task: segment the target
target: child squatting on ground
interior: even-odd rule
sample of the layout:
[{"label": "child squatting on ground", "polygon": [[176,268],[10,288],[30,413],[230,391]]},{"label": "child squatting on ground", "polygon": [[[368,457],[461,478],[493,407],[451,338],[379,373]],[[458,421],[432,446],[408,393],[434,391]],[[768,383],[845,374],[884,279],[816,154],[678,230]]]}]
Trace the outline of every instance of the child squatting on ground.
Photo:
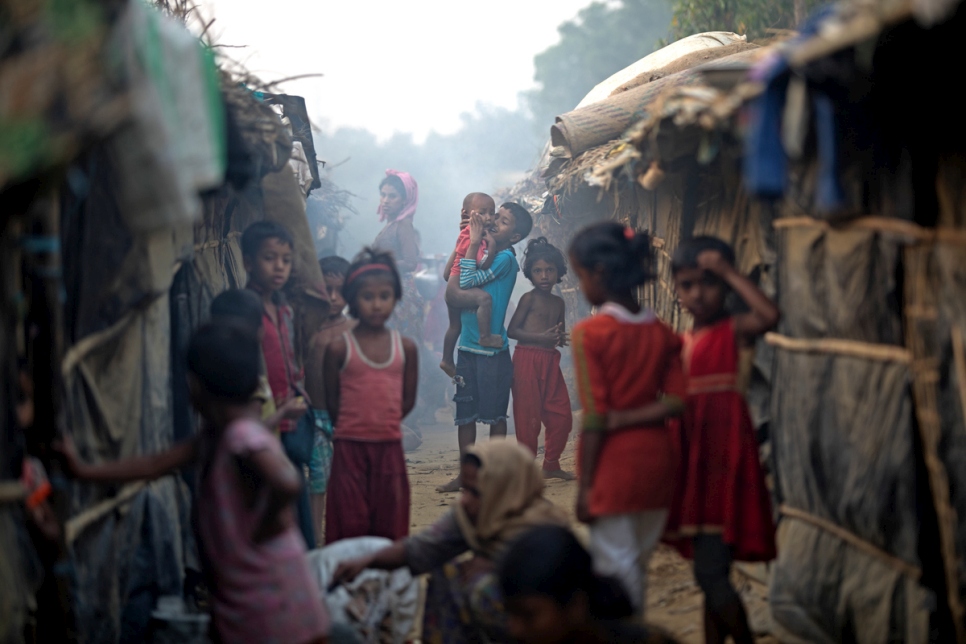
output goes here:
[{"label": "child squatting on ground", "polygon": [[417,349],[414,342],[385,326],[402,294],[402,284],[392,254],[365,249],[349,267],[343,290],[351,314],[358,322],[354,329],[345,332],[329,344],[324,357],[324,381],[327,407],[334,426],[334,449],[326,517],[326,543],[361,536],[377,536],[397,540],[409,534],[410,492],[402,444],[401,422],[415,407],[418,373]]},{"label": "child squatting on ground", "polygon": [[[253,291],[261,298],[263,306],[263,332],[261,344],[267,378],[276,404],[279,408],[293,398],[308,398],[304,391],[302,371],[296,360],[294,345],[294,313],[286,301],[282,290],[291,276],[294,243],[288,230],[276,222],[260,221],[249,226],[242,235],[241,243],[244,265],[249,277],[247,288]],[[284,419],[279,426],[281,441],[287,455],[300,473],[310,464],[315,428],[314,417],[310,416],[296,420]],[[313,527],[307,486],[302,486],[297,503],[297,518],[306,544],[314,545],[316,541]]]},{"label": "child squatting on ground", "polygon": [[[504,325],[506,313],[519,268],[511,247],[530,234],[533,220],[525,208],[511,201],[502,205],[488,229],[484,226],[483,218],[478,214],[470,216],[470,244],[461,262],[460,288],[481,288],[492,297],[491,329],[498,332],[503,341],[500,348],[483,347],[479,342],[480,334],[474,311],[462,309],[456,376],[455,415],[461,460],[476,439],[476,423],[490,424],[490,438],[506,436],[506,423],[513,372]],[[481,268],[476,258],[484,236],[493,259],[490,269]],[[440,488],[439,492],[454,492],[460,488],[459,476]]]},{"label": "child squatting on ground", "polygon": [[[444,336],[443,356],[440,368],[451,377],[456,376],[456,366],[453,359],[454,351],[462,329],[461,316],[463,309],[476,310],[477,323],[480,333],[480,344],[485,347],[498,348],[502,345],[502,338],[491,333],[492,299],[487,292],[479,288],[461,288],[460,283],[461,260],[465,258],[470,244],[470,234],[469,221],[472,215],[479,215],[484,226],[489,228],[495,215],[495,202],[489,195],[477,192],[468,194],[464,199],[461,211],[460,233],[454,251],[448,261],[444,273],[447,281],[445,299],[450,323]],[[481,269],[489,269],[492,265],[494,254],[487,253],[487,245],[485,240],[480,243],[475,259]]]},{"label": "child squatting on ground", "polygon": [[[779,323],[779,310],[752,282],[735,270],[733,249],[723,241],[709,237],[698,237],[680,244],[672,258],[672,271],[678,296],[695,321],[691,332],[684,335],[683,364],[688,379],[683,444],[687,446],[667,535],[686,557],[693,557],[695,577],[705,596],[704,630],[706,643],[724,643],[729,634],[736,644],[749,644],[754,640],[741,599],[729,580],[732,560],[765,561],[773,559],[776,552],[770,498],[761,469],[754,430],[744,397],[738,389],[739,346],[751,346],[756,338]],[[745,302],[750,311],[730,316],[725,307],[725,299],[732,290]]]},{"label": "child squatting on ground", "polygon": [[323,275],[330,304],[329,316],[310,340],[310,351],[305,380],[306,390],[312,401],[312,408],[318,415],[318,426],[309,469],[309,486],[311,510],[317,542],[323,543],[326,493],[334,450],[334,429],[327,408],[324,383],[324,356],[328,345],[355,327],[355,322],[345,315],[346,303],[342,292],[350,263],[342,257],[330,256],[318,261]]},{"label": "child squatting on ground", "polygon": [[319,589],[308,568],[305,545],[294,520],[293,503],[303,484],[303,478],[285,455],[278,438],[259,421],[260,409],[251,402],[259,380],[259,340],[254,333],[243,325],[222,322],[204,325],[194,334],[187,353],[191,401],[204,420],[199,436],[162,453],[92,466],[79,460],[69,440],[62,448],[73,473],[83,480],[119,482],[157,478],[184,464],[199,461],[199,492],[196,498],[195,528],[212,599],[212,624],[216,642],[268,641],[308,643],[325,642],[331,625]]},{"label": "child squatting on ground", "polygon": [[675,333],[649,310],[642,309],[633,296],[637,287],[652,279],[649,237],[615,223],[600,223],[580,231],[571,244],[570,261],[579,279],[581,291],[590,303],[599,308],[598,314],[575,325],[572,335],[575,370],[584,411],[582,432],[578,446],[579,487],[577,505],[577,519],[590,523],[591,549],[597,573],[620,579],[638,614],[643,615],[648,561],[662,535],[671,503],[677,458],[666,420],[684,412],[685,383],[680,360],[680,342]]},{"label": "child squatting on ground", "polygon": [[569,339],[565,325],[565,302],[552,291],[566,272],[565,260],[560,250],[550,244],[544,236],[529,241],[523,264],[523,275],[533,283],[534,289],[522,296],[508,327],[507,336],[518,341],[513,357],[513,410],[517,439],[536,455],[541,424],[546,425],[545,450],[543,469],[544,477],[574,480],[574,475],[561,469],[559,460],[571,431],[573,419],[569,394],[560,366],[560,354],[556,348],[569,345]]}]

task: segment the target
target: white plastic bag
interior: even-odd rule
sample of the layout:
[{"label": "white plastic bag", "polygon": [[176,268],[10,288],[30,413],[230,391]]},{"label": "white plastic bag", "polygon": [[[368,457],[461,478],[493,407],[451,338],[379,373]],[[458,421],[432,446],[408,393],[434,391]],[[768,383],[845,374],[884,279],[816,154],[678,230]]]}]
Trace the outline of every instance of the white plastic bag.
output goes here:
[{"label": "white plastic bag", "polygon": [[334,573],[340,562],[370,554],[392,544],[390,540],[377,537],[362,537],[340,541],[308,553],[309,565],[324,595],[332,620],[349,625],[356,631],[362,641],[368,644],[384,643],[403,644],[411,631],[418,611],[419,593],[418,580],[413,578],[408,569],[404,568],[391,572],[366,569],[352,584],[337,587],[330,593],[326,593]]}]

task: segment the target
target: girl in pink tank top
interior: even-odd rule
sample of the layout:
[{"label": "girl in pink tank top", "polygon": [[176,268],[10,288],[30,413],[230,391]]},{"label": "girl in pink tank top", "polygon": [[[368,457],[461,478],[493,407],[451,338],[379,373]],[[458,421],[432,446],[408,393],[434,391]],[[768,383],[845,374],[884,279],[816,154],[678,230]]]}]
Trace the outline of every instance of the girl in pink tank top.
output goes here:
[{"label": "girl in pink tank top", "polygon": [[380,536],[395,540],[408,535],[410,492],[402,446],[401,421],[415,406],[418,373],[417,350],[414,342],[385,326],[402,294],[401,281],[391,254],[364,249],[350,267],[342,290],[351,314],[359,324],[327,347],[323,366],[328,411],[335,428],[333,458],[326,515],[326,543],[361,536]]}]

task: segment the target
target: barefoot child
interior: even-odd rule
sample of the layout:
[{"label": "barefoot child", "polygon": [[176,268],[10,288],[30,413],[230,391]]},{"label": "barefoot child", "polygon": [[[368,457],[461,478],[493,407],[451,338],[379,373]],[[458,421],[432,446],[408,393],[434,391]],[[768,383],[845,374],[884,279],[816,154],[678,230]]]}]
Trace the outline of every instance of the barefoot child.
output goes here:
[{"label": "barefoot child", "polygon": [[[698,237],[682,243],[672,256],[672,273],[681,303],[694,317],[693,330],[684,336],[683,362],[688,381],[684,431],[688,447],[668,537],[676,541],[683,554],[694,559],[694,574],[705,598],[704,626],[706,643],[723,643],[729,634],[736,644],[750,643],[754,640],[741,599],[729,579],[732,560],[767,561],[775,557],[774,529],[770,501],[759,460],[754,431],[745,400],[737,387],[739,346],[751,346],[756,338],[778,324],[779,310],[753,283],[734,269],[734,253],[730,246],[716,238]],[[732,316],[725,309],[725,299],[731,290],[738,294],[751,311]]]},{"label": "barefoot child", "polygon": [[680,360],[680,342],[672,330],[634,300],[635,289],[653,278],[650,269],[650,239],[614,222],[595,224],[578,233],[570,248],[570,258],[586,300],[599,308],[598,314],[575,325],[572,335],[575,368],[583,409],[583,429],[578,447],[579,482],[577,519],[590,523],[591,548],[597,573],[620,579],[639,616],[644,614],[647,563],[663,532],[670,505],[677,460],[666,420],[683,412],[684,380]]},{"label": "barefoot child", "polygon": [[572,412],[569,394],[560,367],[560,354],[556,348],[568,345],[568,337],[565,328],[565,305],[563,300],[551,291],[567,271],[563,254],[543,237],[529,241],[523,264],[523,274],[534,286],[533,290],[522,296],[508,327],[507,336],[518,341],[513,357],[513,409],[517,440],[536,454],[541,421],[546,427],[543,473],[546,478],[575,479],[574,475],[561,469],[559,459],[564,449],[572,427]]},{"label": "barefoot child", "polygon": [[334,447],[333,440],[334,429],[326,405],[323,370],[325,352],[328,345],[355,326],[355,322],[347,317],[344,312],[346,305],[342,291],[350,263],[342,257],[330,256],[318,261],[324,278],[330,303],[329,317],[310,339],[310,355],[306,370],[306,390],[313,402],[312,411],[316,416],[316,424],[319,429],[316,433],[309,469],[309,486],[311,510],[317,543],[324,546],[323,530],[325,513],[325,496],[330,473]]},{"label": "barefoot child", "polygon": [[[506,436],[506,422],[513,371],[504,325],[506,313],[519,268],[511,247],[530,234],[533,220],[527,210],[518,204],[510,202],[503,204],[486,234],[489,251],[494,256],[490,270],[481,268],[475,258],[484,236],[483,218],[477,214],[470,217],[470,244],[461,262],[460,289],[480,287],[492,297],[491,329],[499,331],[502,343],[500,348],[484,347],[479,343],[480,333],[475,314],[470,310],[462,309],[462,330],[459,338],[455,401],[456,405],[455,423],[458,427],[458,437],[461,459],[476,439],[476,424],[481,423],[490,425],[490,438]],[[460,483],[458,477],[437,489],[441,492],[458,491]]]},{"label": "barefoot child", "polygon": [[[262,299],[264,332],[261,344],[267,378],[277,407],[281,407],[291,399],[299,397],[307,398],[303,386],[303,374],[297,363],[294,346],[293,310],[286,302],[282,291],[291,274],[294,243],[287,229],[275,222],[260,221],[252,224],[243,233],[241,243],[244,265],[249,277],[247,288],[255,292]],[[303,420],[295,421],[284,419],[279,426],[282,445],[298,472],[302,472],[309,464],[314,436],[314,425]],[[316,543],[311,515],[307,487],[302,486],[297,505],[298,522],[307,544],[311,546]]]},{"label": "barefoot child", "polygon": [[[461,214],[461,231],[458,237],[455,249],[447,263],[445,273],[447,281],[445,296],[449,317],[449,325],[444,337],[443,358],[440,367],[450,378],[456,375],[456,367],[452,357],[462,328],[461,315],[463,308],[476,310],[477,324],[480,330],[481,346],[495,348],[502,346],[502,338],[491,333],[490,320],[492,312],[492,300],[487,292],[479,288],[461,288],[459,281],[461,260],[465,258],[470,242],[469,218],[473,214],[478,214],[482,219],[484,227],[489,227],[495,214],[495,203],[491,197],[483,193],[471,193],[464,198]],[[482,269],[489,269],[493,260],[484,241],[480,244],[475,258]]]},{"label": "barefoot child", "polygon": [[350,313],[359,323],[329,344],[324,357],[324,378],[326,401],[335,430],[335,443],[326,516],[326,543],[362,536],[378,536],[396,540],[409,534],[410,491],[402,445],[401,422],[415,406],[418,371],[417,349],[414,342],[385,326],[402,294],[401,282],[392,254],[364,249],[349,268],[343,289]]},{"label": "barefoot child", "polygon": [[205,421],[198,440],[187,441],[161,454],[142,456],[94,466],[81,463],[68,440],[62,448],[70,468],[80,479],[117,482],[154,479],[172,471],[178,463],[199,461],[199,493],[196,498],[195,525],[212,596],[212,625],[218,642],[297,642],[305,644],[325,642],[330,624],[319,589],[307,566],[305,545],[294,520],[293,505],[303,480],[287,458],[278,439],[258,421],[258,412],[249,401],[258,384],[259,344],[257,337],[246,328],[230,324],[208,324],[197,330],[190,343],[188,353],[189,384],[192,402]]}]

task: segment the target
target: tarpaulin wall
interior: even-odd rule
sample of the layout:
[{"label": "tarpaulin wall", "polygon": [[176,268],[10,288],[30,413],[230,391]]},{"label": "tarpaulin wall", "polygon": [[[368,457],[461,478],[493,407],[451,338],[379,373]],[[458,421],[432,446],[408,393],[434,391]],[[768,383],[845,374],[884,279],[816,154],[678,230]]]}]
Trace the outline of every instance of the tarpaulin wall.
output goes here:
[{"label": "tarpaulin wall", "polygon": [[[160,451],[173,443],[171,360],[168,342],[171,332],[168,294],[177,261],[191,254],[192,233],[190,224],[147,232],[132,232],[128,217],[135,214],[122,211],[111,188],[116,169],[108,148],[99,146],[74,167],[74,180],[65,190],[62,206],[67,351],[61,368],[66,390],[65,420],[84,459],[95,462]],[[179,477],[166,477],[152,483],[119,487],[81,484],[74,485],[73,517],[67,526],[77,572],[76,614],[82,642],[134,641],[141,636],[156,595],[181,593],[184,566],[195,566],[189,519],[190,497]]]},{"label": "tarpaulin wall", "polygon": [[818,220],[781,218],[775,222],[778,233],[778,303],[784,314],[779,333],[768,337],[776,352],[772,397],[775,497],[780,505],[779,558],[775,563],[770,592],[773,617],[782,641],[832,642],[855,638],[855,642],[927,641],[929,625],[929,592],[921,586],[920,529],[921,476],[909,383],[913,357],[903,346],[902,321],[898,300],[903,285],[897,283],[902,253],[897,239],[874,229],[833,230]]}]

